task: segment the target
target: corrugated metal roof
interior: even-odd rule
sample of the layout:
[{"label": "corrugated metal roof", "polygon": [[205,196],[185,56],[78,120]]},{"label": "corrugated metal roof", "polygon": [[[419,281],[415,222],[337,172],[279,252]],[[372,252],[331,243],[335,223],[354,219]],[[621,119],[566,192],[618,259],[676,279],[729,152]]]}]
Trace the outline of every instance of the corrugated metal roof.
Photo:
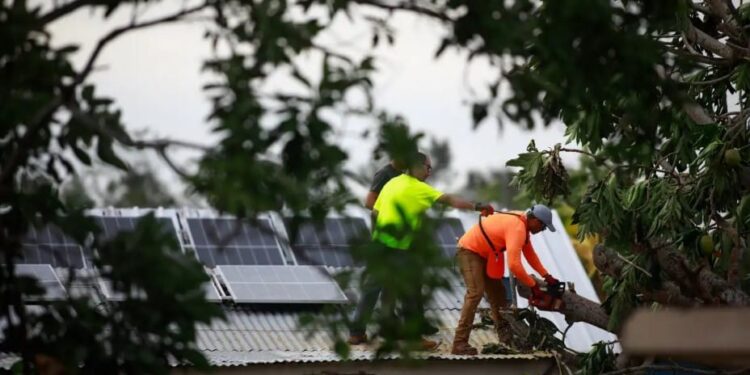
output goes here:
[{"label": "corrugated metal roof", "polygon": [[[270,351],[293,352],[301,352],[330,351],[334,343],[326,332],[310,332],[298,326],[298,320],[303,312],[275,311],[261,311],[245,307],[236,307],[226,309],[227,321],[217,321],[209,326],[202,326],[198,328],[197,346],[204,351],[239,352]],[[460,316],[460,309],[430,309],[426,312],[435,318],[440,331],[435,337],[447,345],[452,341],[454,331]],[[498,342],[495,334],[490,330],[474,329],[471,336],[472,344],[481,348],[484,344]]]},{"label": "corrugated metal roof", "polygon": [[[295,363],[314,363],[337,362],[343,361],[331,351],[322,351],[320,352],[251,352],[247,353],[233,352],[209,352],[205,353],[211,364],[218,367],[239,366],[254,364]],[[489,360],[524,359],[531,360],[553,358],[552,354],[541,352],[535,352],[537,353],[505,355],[459,356],[449,355],[438,353],[432,353],[416,354],[416,357],[431,360]],[[368,361],[373,360],[372,352],[357,351],[353,351],[347,361]],[[396,355],[382,359],[397,359]]]}]

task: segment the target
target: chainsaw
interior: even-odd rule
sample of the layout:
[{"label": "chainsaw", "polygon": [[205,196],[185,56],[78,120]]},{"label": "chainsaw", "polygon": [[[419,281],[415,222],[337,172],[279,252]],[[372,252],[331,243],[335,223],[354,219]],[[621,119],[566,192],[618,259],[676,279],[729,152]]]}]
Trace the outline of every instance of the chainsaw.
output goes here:
[{"label": "chainsaw", "polygon": [[543,292],[541,296],[530,296],[529,300],[529,304],[541,310],[552,311],[559,312],[565,308],[565,303],[562,297],[566,290],[566,284],[563,282],[559,282],[553,285],[546,285],[539,288]]}]

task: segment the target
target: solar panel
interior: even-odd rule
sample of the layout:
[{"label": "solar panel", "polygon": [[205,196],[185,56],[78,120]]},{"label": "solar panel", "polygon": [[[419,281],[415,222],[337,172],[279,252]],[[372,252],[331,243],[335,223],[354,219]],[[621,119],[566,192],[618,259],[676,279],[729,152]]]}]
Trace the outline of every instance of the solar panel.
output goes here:
[{"label": "solar panel", "polygon": [[456,218],[440,218],[435,220],[436,225],[434,233],[434,238],[435,244],[441,248],[445,256],[451,258],[455,256],[456,248],[458,240],[465,232],[460,219]]},{"label": "solar panel", "polygon": [[286,232],[290,234],[291,246],[299,265],[324,265],[338,267],[355,266],[351,253],[351,246],[354,240],[367,238],[368,232],[365,221],[360,218],[327,218],[317,226],[312,220],[305,220],[300,223],[295,233],[292,234],[291,219],[285,219]]},{"label": "solar panel", "polygon": [[[138,222],[142,217],[97,216],[93,216],[96,223],[102,230],[99,237],[105,241],[109,241],[122,232],[133,232]],[[171,218],[157,217],[155,219],[159,226],[163,229],[165,233],[170,233],[174,235],[174,239],[179,243],[177,234]]]},{"label": "solar panel", "polygon": [[218,273],[224,278],[228,291],[236,303],[344,303],[348,301],[345,295],[323,266],[227,266],[217,266]]},{"label": "solar panel", "polygon": [[223,301],[217,290],[215,285],[213,284],[214,283],[210,281],[204,284],[203,285],[203,289],[205,293],[205,297],[207,301],[212,302],[219,302]]},{"label": "solar panel", "polygon": [[285,264],[281,249],[269,220],[265,219],[257,219],[252,221],[220,218],[188,218],[188,226],[192,236],[198,258],[205,266],[214,267],[218,265],[281,265]]},{"label": "solar panel", "polygon": [[61,300],[66,298],[66,291],[60,280],[51,265],[47,264],[18,264],[16,267],[16,273],[19,275],[34,277],[45,290],[45,294],[39,299],[44,301],[55,300]]},{"label": "solar panel", "polygon": [[22,257],[18,263],[21,264],[46,264],[56,267],[62,267],[83,268],[85,263],[83,251],[80,245],[76,243],[73,239],[66,235],[55,225],[49,224],[39,228],[31,226],[22,240]]}]

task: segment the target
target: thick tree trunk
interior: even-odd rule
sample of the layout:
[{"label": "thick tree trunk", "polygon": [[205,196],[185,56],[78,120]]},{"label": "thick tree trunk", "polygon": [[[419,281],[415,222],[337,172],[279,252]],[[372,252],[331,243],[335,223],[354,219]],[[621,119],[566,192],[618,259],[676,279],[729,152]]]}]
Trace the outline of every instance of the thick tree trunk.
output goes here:
[{"label": "thick tree trunk", "polygon": [[716,274],[707,266],[691,267],[689,261],[685,255],[674,249],[670,248],[660,248],[656,253],[659,264],[666,274],[680,286],[684,294],[696,293],[706,304],[720,303],[732,306],[745,306],[750,305],[750,296],[740,289],[730,284],[721,277]]},{"label": "thick tree trunk", "polygon": [[[713,304],[720,303],[735,306],[743,306],[750,305],[750,298],[745,292],[729,283],[706,266],[693,267],[685,255],[672,248],[664,247],[656,250],[656,259],[664,273],[671,279],[662,283],[662,288],[654,290],[641,290],[645,298],[664,304],[684,306],[694,306],[699,303],[694,297],[700,298],[704,303]],[[594,250],[593,259],[597,268],[604,273],[612,277],[619,278],[627,263],[619,257],[615,251],[602,245],[597,245]]]}]

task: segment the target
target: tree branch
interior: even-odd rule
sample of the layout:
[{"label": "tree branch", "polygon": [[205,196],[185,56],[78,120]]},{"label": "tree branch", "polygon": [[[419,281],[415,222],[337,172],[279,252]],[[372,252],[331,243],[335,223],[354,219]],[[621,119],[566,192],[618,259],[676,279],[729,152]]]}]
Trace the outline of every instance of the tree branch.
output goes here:
[{"label": "tree branch", "polygon": [[133,140],[125,133],[119,133],[100,125],[89,115],[80,111],[76,106],[71,106],[71,110],[74,116],[81,120],[81,123],[99,135],[114,140],[127,147],[132,147],[140,149],[164,149],[170,146],[174,146],[192,149],[200,151],[209,151],[211,147],[189,141],[169,139],[167,138],[151,140]]},{"label": "tree branch", "polygon": [[685,31],[686,37],[691,41],[698,44],[708,51],[724,58],[731,59],[735,59],[736,57],[735,51],[730,47],[722,43],[694,26],[691,22],[687,22],[687,27]]},{"label": "tree branch", "polygon": [[731,72],[727,74],[713,79],[702,81],[677,81],[678,83],[688,85],[712,85],[728,79],[732,77],[733,73],[734,72]]},{"label": "tree branch", "polygon": [[73,12],[84,6],[97,4],[97,0],[76,0],[63,4],[62,6],[56,7],[49,12],[45,14],[40,17],[40,22],[44,25],[56,21],[57,19]]},{"label": "tree branch", "polygon": [[736,20],[729,7],[729,6],[725,0],[707,0],[708,6],[712,13],[719,17],[723,20],[723,31],[727,34],[741,40],[745,39],[745,35],[741,24]]},{"label": "tree branch", "polygon": [[446,22],[454,22],[454,20],[443,13],[430,9],[418,6],[412,3],[396,4],[386,4],[376,0],[354,0],[354,2],[363,5],[368,5],[390,11],[394,11],[399,10],[412,12],[427,16]]},{"label": "tree branch", "polygon": [[93,68],[93,66],[104,47],[109,43],[124,33],[131,31],[145,28],[160,24],[176,21],[183,17],[200,11],[209,7],[208,2],[188,8],[170,15],[137,24],[132,24],[115,29],[111,31],[98,42],[83,69],[76,77],[75,82],[71,85],[74,87],[84,81]]}]

